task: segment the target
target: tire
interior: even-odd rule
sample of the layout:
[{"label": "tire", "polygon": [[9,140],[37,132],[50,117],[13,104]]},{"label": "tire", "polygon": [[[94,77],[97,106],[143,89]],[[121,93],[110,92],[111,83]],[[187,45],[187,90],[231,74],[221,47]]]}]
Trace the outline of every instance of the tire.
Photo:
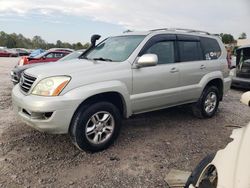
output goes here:
[{"label": "tire", "polygon": [[[219,99],[219,91],[217,87],[215,86],[207,86],[204,90],[198,102],[192,105],[192,109],[194,116],[198,117],[199,118],[210,118],[214,116],[217,111],[219,104],[220,100]],[[211,98],[211,100],[210,104],[212,105],[210,111],[205,107],[207,107],[206,104],[208,98],[210,98],[210,96],[216,96],[214,97],[216,101],[217,102],[213,103]]]},{"label": "tire", "polygon": [[99,102],[92,104],[84,104],[81,106],[79,108],[72,119],[71,124],[69,130],[69,134],[73,143],[81,150],[89,152],[96,152],[101,151],[107,148],[112,144],[113,144],[117,137],[120,131],[121,125],[121,115],[117,107],[111,103],[107,102]]},{"label": "tire", "polygon": [[195,186],[197,183],[201,175],[201,174],[204,170],[213,160],[215,156],[214,152],[213,154],[208,155],[198,164],[189,177],[186,183],[184,188],[189,188],[189,184],[190,186],[191,184]]}]

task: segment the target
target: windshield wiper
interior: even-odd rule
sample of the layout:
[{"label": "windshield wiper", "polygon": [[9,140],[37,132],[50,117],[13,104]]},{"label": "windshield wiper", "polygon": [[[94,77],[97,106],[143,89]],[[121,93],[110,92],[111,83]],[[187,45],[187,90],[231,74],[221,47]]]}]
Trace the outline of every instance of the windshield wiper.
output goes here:
[{"label": "windshield wiper", "polygon": [[97,58],[93,58],[93,60],[107,61],[113,62],[111,61],[113,60],[106,58],[101,57]]}]

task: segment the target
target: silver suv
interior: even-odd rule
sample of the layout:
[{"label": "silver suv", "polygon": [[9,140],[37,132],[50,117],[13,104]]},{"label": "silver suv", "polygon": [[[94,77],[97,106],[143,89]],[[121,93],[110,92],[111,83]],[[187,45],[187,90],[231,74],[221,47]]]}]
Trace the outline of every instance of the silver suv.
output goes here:
[{"label": "silver suv", "polygon": [[76,146],[81,149],[93,152],[103,150],[112,144],[118,135],[121,125],[121,118],[128,118],[132,115],[161,109],[184,104],[191,104],[194,114],[200,118],[210,118],[216,113],[219,103],[222,99],[225,92],[230,88],[231,82],[226,58],[227,54],[223,44],[219,38],[205,32],[188,30],[161,29],[145,32],[134,32],[126,33],[120,36],[111,37],[104,40],[84,53],[79,59],[70,61],[50,64],[27,69],[22,76],[19,84],[15,86],[12,92],[12,99],[20,117],[28,124],[38,130],[49,133],[62,134],[68,133]]}]

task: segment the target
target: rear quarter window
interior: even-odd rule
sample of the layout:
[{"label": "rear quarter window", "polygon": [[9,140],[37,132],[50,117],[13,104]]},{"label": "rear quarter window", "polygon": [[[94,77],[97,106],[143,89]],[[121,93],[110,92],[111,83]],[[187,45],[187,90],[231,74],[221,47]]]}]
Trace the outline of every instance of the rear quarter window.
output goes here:
[{"label": "rear quarter window", "polygon": [[217,40],[211,38],[201,37],[200,40],[203,51],[203,55],[205,60],[211,60],[218,59],[221,55],[221,49],[217,41]]}]

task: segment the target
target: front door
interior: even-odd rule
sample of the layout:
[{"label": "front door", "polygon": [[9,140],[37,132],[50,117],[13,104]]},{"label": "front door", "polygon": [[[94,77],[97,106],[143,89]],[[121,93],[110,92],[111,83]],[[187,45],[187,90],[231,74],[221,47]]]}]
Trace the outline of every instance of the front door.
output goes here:
[{"label": "front door", "polygon": [[176,63],[176,54],[175,50],[176,46],[176,35],[159,35],[150,39],[146,44],[140,53],[139,57],[144,54],[156,54],[158,57],[158,63],[156,66],[146,67],[137,68],[133,69],[133,92],[131,96],[132,105],[132,109],[133,113],[138,113],[166,107],[178,103],[179,97],[179,93],[177,88],[179,85],[179,70],[178,63]]}]

